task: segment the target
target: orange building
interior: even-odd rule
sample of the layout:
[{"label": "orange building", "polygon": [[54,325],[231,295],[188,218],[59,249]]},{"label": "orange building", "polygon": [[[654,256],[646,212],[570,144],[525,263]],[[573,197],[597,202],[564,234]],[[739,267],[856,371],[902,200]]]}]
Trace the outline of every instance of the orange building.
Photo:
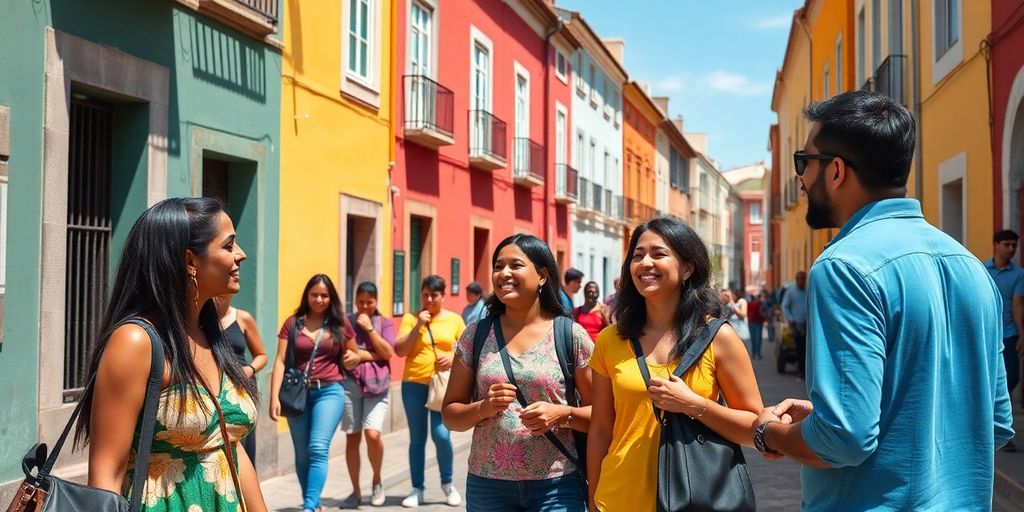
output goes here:
[{"label": "orange building", "polygon": [[623,144],[624,161],[623,175],[624,216],[627,222],[624,242],[628,245],[632,227],[659,214],[656,209],[657,189],[657,178],[655,174],[656,148],[656,136],[657,128],[663,120],[663,116],[642,85],[633,80],[625,84],[623,92],[623,111],[624,115]]}]

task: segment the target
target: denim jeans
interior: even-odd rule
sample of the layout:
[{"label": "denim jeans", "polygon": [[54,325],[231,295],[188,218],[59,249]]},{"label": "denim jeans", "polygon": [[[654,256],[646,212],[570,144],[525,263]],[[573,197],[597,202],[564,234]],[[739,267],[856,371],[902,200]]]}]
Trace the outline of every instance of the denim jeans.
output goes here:
[{"label": "denim jeans", "polygon": [[1004,347],[1003,352],[1003,357],[1006,370],[1006,379],[1009,392],[1012,400],[1013,392],[1020,379],[1020,359],[1016,350],[1017,336],[1003,338]]},{"label": "denim jeans", "polygon": [[587,508],[587,493],[579,476],[572,474],[545,480],[514,481],[490,479],[470,474],[467,479],[466,500],[467,512],[585,512]]},{"label": "denim jeans", "polygon": [[410,439],[408,453],[411,480],[413,488],[424,489],[425,453],[428,425],[429,421],[430,434],[436,449],[436,454],[442,485],[453,482],[453,448],[449,431],[442,423],[441,414],[424,408],[427,402],[429,386],[422,384],[403,381],[401,392],[409,428]]},{"label": "denim jeans", "polygon": [[761,353],[763,330],[763,323],[748,323],[751,344],[750,349],[751,358],[755,356],[760,357]]},{"label": "denim jeans", "polygon": [[320,499],[327,477],[329,451],[331,442],[341,420],[345,402],[345,394],[341,383],[334,383],[318,389],[314,387],[308,390],[306,412],[299,416],[287,418],[295,452],[295,466],[303,496],[303,509],[316,510],[320,505]]}]

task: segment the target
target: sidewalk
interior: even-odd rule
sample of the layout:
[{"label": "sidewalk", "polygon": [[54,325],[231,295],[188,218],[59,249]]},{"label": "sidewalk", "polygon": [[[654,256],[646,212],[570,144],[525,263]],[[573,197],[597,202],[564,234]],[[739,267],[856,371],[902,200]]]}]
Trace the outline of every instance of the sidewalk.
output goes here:
[{"label": "sidewalk", "polygon": [[[363,510],[395,511],[402,510],[401,503],[411,489],[411,483],[409,479],[407,453],[409,440],[407,428],[383,436],[385,453],[382,469],[382,482],[387,499],[383,507],[374,507],[369,504],[372,477],[365,451],[365,441],[362,445],[362,461],[360,475],[362,493],[364,498]],[[294,472],[262,481],[261,486],[269,510],[281,512],[301,512],[301,491]],[[343,500],[353,492],[343,453],[330,459],[327,483],[322,495],[322,506],[324,510],[337,510]],[[426,450],[426,479],[425,504],[416,510],[430,512],[447,512],[464,509],[464,507],[449,507],[443,503],[432,441],[428,440]],[[453,431],[452,438],[454,449],[454,482],[459,492],[465,497],[465,480],[467,472],[467,461],[472,432],[458,433]],[[345,434],[339,431],[332,444],[345,445]]]},{"label": "sidewalk", "polygon": [[1014,418],[1014,429],[1017,434],[1014,440],[1018,450],[1017,452],[1011,453],[1000,451],[996,452],[996,464],[995,487],[996,493],[1014,503],[1020,504],[1024,509],[1024,411],[1019,405],[1018,398],[1015,393],[1013,398],[1015,411]]}]

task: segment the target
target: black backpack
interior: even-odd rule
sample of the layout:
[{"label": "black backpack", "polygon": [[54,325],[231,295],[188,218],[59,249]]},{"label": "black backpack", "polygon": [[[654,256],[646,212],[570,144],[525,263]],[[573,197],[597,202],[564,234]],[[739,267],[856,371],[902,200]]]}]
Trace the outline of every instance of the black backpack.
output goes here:
[{"label": "black backpack", "polygon": [[[580,401],[575,382],[576,361],[572,330],[573,320],[566,316],[556,316],[554,320],[554,338],[556,354],[566,386],[566,399],[569,407],[580,407]],[[575,465],[581,474],[586,474],[586,449],[587,434],[573,430],[572,433],[577,455],[574,457],[555,435],[549,431],[544,435],[567,459]],[[497,317],[489,315],[477,322],[473,342],[472,367],[474,374],[473,383],[476,390],[476,373],[483,347]],[[526,402],[521,392],[517,392],[517,396],[521,404],[525,407]],[[505,370],[511,377],[511,371]],[[473,398],[477,399],[475,390]]]}]

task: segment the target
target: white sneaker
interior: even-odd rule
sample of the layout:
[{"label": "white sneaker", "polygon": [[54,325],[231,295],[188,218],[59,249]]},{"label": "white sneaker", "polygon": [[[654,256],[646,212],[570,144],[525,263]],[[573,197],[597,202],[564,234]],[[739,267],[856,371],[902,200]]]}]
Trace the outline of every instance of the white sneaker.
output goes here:
[{"label": "white sneaker", "polygon": [[381,506],[385,503],[386,499],[383,489],[381,484],[375,484],[372,488],[371,504],[374,506]]},{"label": "white sneaker", "polygon": [[406,498],[401,503],[403,507],[408,508],[418,508],[423,501],[423,496],[424,492],[422,489],[414,488]]},{"label": "white sneaker", "polygon": [[442,491],[445,496],[446,500],[446,504],[453,507],[461,505],[462,501],[462,497],[455,488],[453,484],[449,483],[450,484],[442,484]]}]

